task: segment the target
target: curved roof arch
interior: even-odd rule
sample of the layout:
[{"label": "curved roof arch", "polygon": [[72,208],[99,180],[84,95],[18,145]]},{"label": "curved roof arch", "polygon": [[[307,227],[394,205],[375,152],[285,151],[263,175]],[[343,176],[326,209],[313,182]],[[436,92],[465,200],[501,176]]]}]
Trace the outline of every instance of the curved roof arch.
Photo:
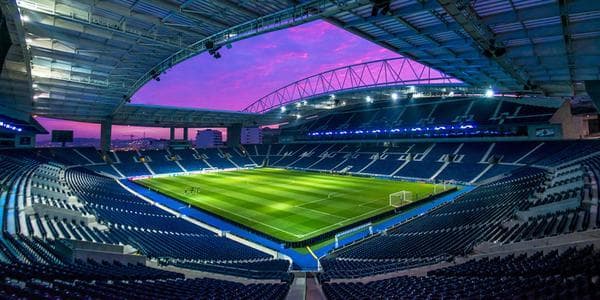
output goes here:
[{"label": "curved roof arch", "polygon": [[433,69],[409,59],[400,57],[373,61],[336,68],[293,82],[270,93],[246,107],[243,112],[263,113],[282,106],[308,100],[325,95],[343,92],[373,89],[384,87],[396,87],[412,85],[460,85],[460,81]]},{"label": "curved roof arch", "polygon": [[[372,0],[266,0],[262,1],[204,0],[11,0],[0,2],[0,8],[11,15],[11,39],[24,51],[12,51],[5,65],[20,81],[11,81],[12,94],[22,98],[23,107],[40,116],[98,122],[117,114],[135,90],[181,60],[205,51],[206,41],[213,41],[219,46],[244,38],[318,19],[322,19],[406,57],[456,78],[473,87],[494,87],[502,91],[527,91],[550,96],[571,97],[586,96],[585,81],[600,80],[600,1],[580,0],[565,1],[555,0],[460,1],[454,0],[391,0],[389,14],[371,15]],[[22,64],[28,74],[23,76]]]},{"label": "curved roof arch", "polygon": [[91,122],[97,122],[116,115],[121,108],[129,102],[132,94],[149,81],[160,77],[163,72],[182,61],[206,51],[209,43],[219,47],[260,34],[305,23],[331,15],[342,10],[365,4],[366,0],[350,0],[334,2],[326,0],[313,0],[295,4],[282,0],[251,2],[196,0],[183,1],[143,0],[138,1],[118,0],[97,1],[93,0],[15,0],[1,3],[19,13],[21,19],[17,21],[22,33],[12,32],[17,35],[24,36],[25,60],[31,62],[33,114],[55,118],[73,119],[77,114],[79,119],[86,118]]}]

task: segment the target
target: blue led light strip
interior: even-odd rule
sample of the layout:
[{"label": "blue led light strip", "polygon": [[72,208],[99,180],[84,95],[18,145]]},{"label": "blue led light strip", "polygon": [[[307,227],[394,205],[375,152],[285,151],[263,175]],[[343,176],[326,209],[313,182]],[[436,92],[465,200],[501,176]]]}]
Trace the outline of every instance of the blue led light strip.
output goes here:
[{"label": "blue led light strip", "polygon": [[22,132],[23,130],[22,128],[15,126],[7,122],[1,121],[0,122],[0,128],[2,128],[19,132]]}]

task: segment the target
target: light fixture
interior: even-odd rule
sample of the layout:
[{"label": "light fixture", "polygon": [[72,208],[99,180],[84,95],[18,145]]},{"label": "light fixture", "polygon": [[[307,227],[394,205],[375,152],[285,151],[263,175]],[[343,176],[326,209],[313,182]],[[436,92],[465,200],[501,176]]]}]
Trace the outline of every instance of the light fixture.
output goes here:
[{"label": "light fixture", "polygon": [[370,96],[366,96],[365,100],[366,100],[367,103],[372,103],[373,101],[373,100]]},{"label": "light fixture", "polygon": [[285,112],[286,111],[286,107],[284,106],[283,106],[279,109],[281,109],[281,112]]},{"label": "light fixture", "polygon": [[391,99],[395,101],[396,100],[397,100],[399,96],[398,95],[397,93],[392,93],[391,95]]},{"label": "light fixture", "polygon": [[372,2],[374,2],[374,3],[372,7],[371,16],[374,17],[380,15],[387,15],[389,12],[391,8],[391,0],[377,0]]},{"label": "light fixture", "polygon": [[494,96],[494,91],[491,89],[489,89],[485,91],[485,96],[486,98],[490,98]]},{"label": "light fixture", "polygon": [[453,97],[454,96],[454,92],[452,90],[448,95],[449,97]]},{"label": "light fixture", "polygon": [[222,58],[221,57],[221,55],[219,51],[220,50],[222,46],[215,45],[214,41],[210,40],[209,40],[204,43],[205,47],[208,51],[208,53],[216,59]]},{"label": "light fixture", "polygon": [[150,75],[152,79],[156,80],[157,82],[160,81],[159,72],[155,71],[157,70],[154,70],[154,69],[150,71]]}]

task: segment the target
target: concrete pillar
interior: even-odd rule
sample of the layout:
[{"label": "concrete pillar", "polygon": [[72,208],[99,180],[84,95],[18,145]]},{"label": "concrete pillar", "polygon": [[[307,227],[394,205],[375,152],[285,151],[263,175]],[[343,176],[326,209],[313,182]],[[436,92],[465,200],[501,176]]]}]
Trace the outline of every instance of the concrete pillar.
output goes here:
[{"label": "concrete pillar", "polygon": [[242,124],[233,124],[227,127],[227,146],[231,147],[235,147],[240,145],[241,143],[241,134]]},{"label": "concrete pillar", "polygon": [[175,139],[175,129],[176,128],[172,127],[170,129],[170,141],[176,140]]},{"label": "concrete pillar", "polygon": [[111,119],[108,119],[101,122],[100,143],[100,150],[105,154],[109,152],[110,150],[111,143],[112,121]]},{"label": "concrete pillar", "polygon": [[184,127],[183,130],[183,138],[184,140],[188,140],[188,132],[189,130],[188,129],[190,128]]}]

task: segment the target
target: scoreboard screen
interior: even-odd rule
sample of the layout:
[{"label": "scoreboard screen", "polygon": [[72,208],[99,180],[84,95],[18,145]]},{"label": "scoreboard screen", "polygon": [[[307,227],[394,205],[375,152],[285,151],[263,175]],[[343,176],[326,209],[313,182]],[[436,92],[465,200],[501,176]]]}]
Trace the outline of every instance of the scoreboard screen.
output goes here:
[{"label": "scoreboard screen", "polygon": [[52,142],[61,143],[68,143],[73,142],[73,131],[71,130],[53,130],[52,133]]}]

